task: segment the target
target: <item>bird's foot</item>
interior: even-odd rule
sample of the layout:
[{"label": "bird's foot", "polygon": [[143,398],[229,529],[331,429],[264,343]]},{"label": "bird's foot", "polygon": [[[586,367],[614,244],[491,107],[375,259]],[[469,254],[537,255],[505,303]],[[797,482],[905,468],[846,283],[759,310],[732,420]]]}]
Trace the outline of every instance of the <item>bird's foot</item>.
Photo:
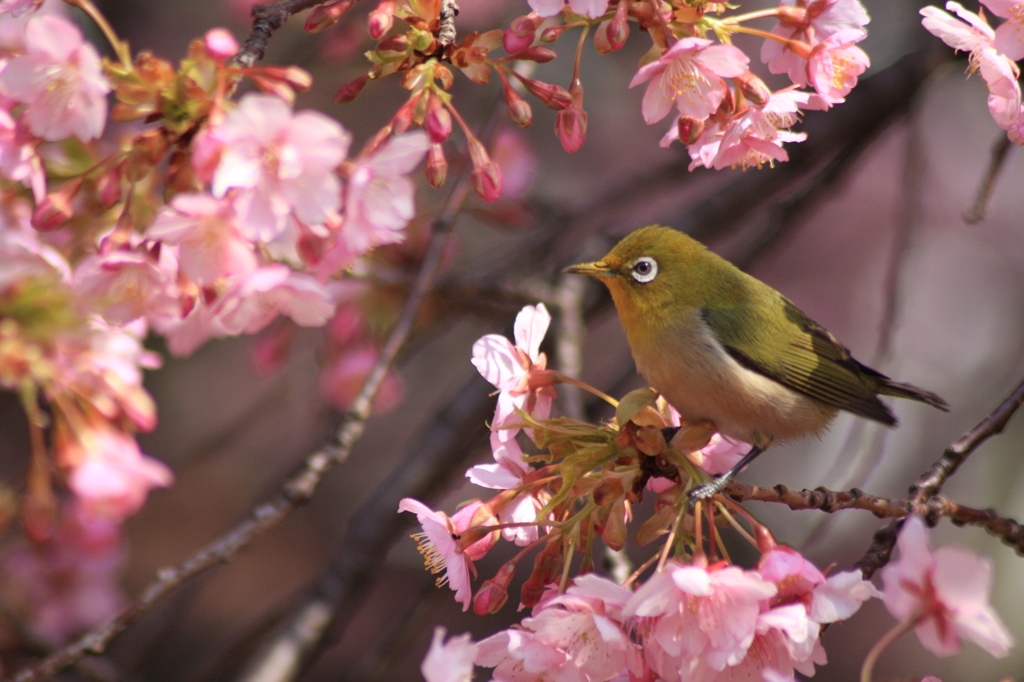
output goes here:
[{"label": "bird's foot", "polygon": [[691,504],[701,500],[707,500],[721,493],[726,486],[730,482],[731,476],[725,475],[710,482],[695,487],[689,490],[688,494]]}]

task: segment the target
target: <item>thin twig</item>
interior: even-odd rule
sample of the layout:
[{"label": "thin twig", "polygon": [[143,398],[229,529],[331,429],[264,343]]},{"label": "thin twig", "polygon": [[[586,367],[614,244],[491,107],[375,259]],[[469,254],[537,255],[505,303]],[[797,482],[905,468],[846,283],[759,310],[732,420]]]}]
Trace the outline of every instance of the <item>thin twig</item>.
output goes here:
[{"label": "thin twig", "polygon": [[439,27],[437,39],[440,44],[442,49],[454,43],[456,38],[455,19],[459,12],[458,6],[455,0],[442,0],[441,5],[439,21]]},{"label": "thin twig", "polygon": [[972,224],[982,221],[986,215],[989,202],[999,174],[1004,164],[1011,146],[1011,142],[1005,134],[1001,134],[992,148],[989,165],[980,185],[973,205],[963,213],[963,218],[967,223]]}]

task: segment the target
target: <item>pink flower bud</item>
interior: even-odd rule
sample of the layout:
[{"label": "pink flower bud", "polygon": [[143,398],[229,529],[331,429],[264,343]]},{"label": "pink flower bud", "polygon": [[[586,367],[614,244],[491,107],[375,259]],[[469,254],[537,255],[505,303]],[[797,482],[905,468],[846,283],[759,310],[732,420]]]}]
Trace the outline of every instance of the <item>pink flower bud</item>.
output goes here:
[{"label": "pink flower bud", "polygon": [[316,6],[307,18],[305,23],[304,30],[309,33],[317,33],[333,25],[346,12],[355,4],[355,0],[338,0],[337,2]]},{"label": "pink flower bud", "polygon": [[771,92],[762,80],[749,71],[733,79],[739,90],[748,101],[759,106],[765,105],[769,100],[771,96]]},{"label": "pink flower bud", "polygon": [[611,21],[600,23],[594,33],[594,45],[597,52],[602,55],[611,53],[616,49],[612,44],[608,34]]},{"label": "pink flower bud", "polygon": [[452,128],[452,118],[450,113],[436,96],[429,96],[427,103],[427,109],[424,126],[430,137],[432,143],[439,143],[445,141],[450,135]]},{"label": "pink flower bud", "polygon": [[374,39],[378,39],[390,31],[393,25],[394,3],[387,0],[385,0],[379,4],[377,8],[370,12],[368,18],[368,31],[370,36]]},{"label": "pink flower bud", "polygon": [[559,26],[553,26],[546,28],[541,32],[540,41],[544,43],[549,44],[556,42],[562,34],[568,27],[568,25],[561,25]]},{"label": "pink flower bud", "polygon": [[539,19],[533,15],[524,15],[513,20],[503,34],[503,46],[507,53],[516,54],[528,48],[534,41],[539,23]]},{"label": "pink flower bud", "polygon": [[376,50],[377,55],[385,62],[397,61],[406,57],[409,52],[410,47],[408,38],[404,35],[393,35],[387,37],[380,41]]},{"label": "pink flower bud", "polygon": [[238,51],[239,46],[233,35],[226,28],[215,28],[208,31],[204,37],[204,48],[209,56],[219,63],[223,63],[234,55]]},{"label": "pink flower bud", "polygon": [[338,104],[351,102],[355,99],[368,82],[368,76],[363,75],[340,87],[334,97],[334,102]]},{"label": "pink flower bud", "polygon": [[97,181],[97,194],[101,203],[105,208],[109,208],[117,203],[120,199],[122,195],[121,187],[122,173],[122,165],[118,164],[100,176]]},{"label": "pink flower bud", "polygon": [[408,103],[400,108],[393,118],[391,125],[391,135],[400,135],[408,131],[412,124],[413,112],[413,107]]},{"label": "pink flower bud", "polygon": [[426,171],[427,180],[432,187],[439,188],[443,186],[445,182],[448,168],[448,164],[444,154],[441,144],[433,144],[427,154]]},{"label": "pink flower bud", "polygon": [[608,30],[608,39],[614,50],[620,49],[625,43],[628,38],[630,31],[628,19],[629,2],[620,1],[615,16],[610,23]]},{"label": "pink flower bud", "polygon": [[557,53],[550,48],[542,46],[533,46],[515,55],[517,59],[532,61],[536,63],[546,63],[556,58]]},{"label": "pink flower bud", "polygon": [[573,153],[579,150],[585,141],[588,116],[586,112],[574,105],[558,112],[556,119],[555,131],[565,151],[569,153]]},{"label": "pink flower bud", "polygon": [[521,81],[530,93],[537,97],[548,107],[552,109],[559,110],[566,108],[572,104],[572,98],[566,89],[560,86],[546,83],[526,78],[520,78]]},{"label": "pink flower bud", "polygon": [[508,600],[508,587],[515,573],[517,563],[513,560],[508,562],[500,568],[494,578],[485,581],[474,598],[474,613],[478,615],[496,614]]},{"label": "pink flower bud", "polygon": [[781,26],[797,29],[806,29],[808,20],[808,11],[807,7],[780,5],[776,9],[776,15]]},{"label": "pink flower bud", "polygon": [[679,137],[680,141],[687,145],[695,143],[699,138],[703,132],[705,125],[705,120],[687,116],[680,116],[677,122]]},{"label": "pink flower bud", "polygon": [[73,216],[72,202],[81,188],[83,180],[81,178],[67,183],[58,190],[48,195],[36,208],[31,218],[31,225],[37,230],[45,232],[57,229]]},{"label": "pink flower bud", "polygon": [[502,181],[501,172],[498,166],[495,162],[491,161],[484,165],[476,168],[471,173],[471,181],[475,191],[484,201],[491,202],[496,200],[500,197]]},{"label": "pink flower bud", "polygon": [[504,95],[510,119],[518,126],[524,128],[529,126],[532,122],[532,108],[507,82],[504,88]]}]

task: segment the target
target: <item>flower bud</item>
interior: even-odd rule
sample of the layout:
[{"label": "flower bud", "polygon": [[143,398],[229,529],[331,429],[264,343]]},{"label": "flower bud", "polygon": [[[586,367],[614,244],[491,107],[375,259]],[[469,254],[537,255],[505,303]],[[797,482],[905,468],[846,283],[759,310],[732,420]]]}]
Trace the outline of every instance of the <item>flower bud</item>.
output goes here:
[{"label": "flower bud", "polygon": [[584,111],[573,106],[557,112],[555,131],[565,151],[569,153],[573,153],[579,150],[585,141],[586,135],[588,114]]},{"label": "flower bud", "polygon": [[531,607],[537,603],[543,594],[546,585],[557,580],[561,573],[564,559],[560,540],[555,540],[548,543],[542,551],[536,557],[533,571],[522,587],[521,600],[523,606]]},{"label": "flower bud", "polygon": [[524,15],[513,20],[503,34],[503,44],[505,51],[509,54],[516,54],[531,46],[535,38],[537,29],[540,23],[539,19],[533,15]]},{"label": "flower bud", "polygon": [[759,106],[764,106],[769,100],[771,96],[771,92],[762,80],[749,71],[732,79],[739,90],[748,101]]},{"label": "flower bud", "polygon": [[409,52],[410,46],[409,41],[406,35],[392,35],[381,40],[377,47],[376,52],[381,59],[386,62],[397,61],[405,58]]},{"label": "flower bud", "polygon": [[597,52],[602,55],[612,53],[616,48],[612,44],[608,34],[608,31],[611,21],[600,23],[594,33],[594,45]]},{"label": "flower bud", "polygon": [[546,63],[551,61],[557,57],[557,53],[550,48],[538,45],[527,49],[515,55],[517,59],[532,61],[536,63]]},{"label": "flower bud", "polygon": [[338,104],[351,102],[355,99],[368,82],[368,76],[363,75],[340,87],[334,97],[334,102]]},{"label": "flower bud", "polygon": [[221,28],[215,28],[208,31],[204,37],[204,48],[207,54],[217,62],[221,64],[235,55],[239,48],[239,45],[234,37],[227,29]]},{"label": "flower bud", "polygon": [[355,0],[339,0],[335,2],[317,6],[313,10],[307,18],[303,29],[308,33],[317,33],[333,25],[346,12],[355,4]]},{"label": "flower bud", "polygon": [[30,221],[33,228],[43,232],[57,229],[73,216],[72,202],[81,188],[83,180],[79,178],[68,182],[58,190],[48,195],[38,205],[33,213]]},{"label": "flower bud", "polygon": [[507,601],[508,597],[507,589],[515,573],[516,567],[516,560],[511,560],[501,567],[495,577],[484,582],[474,598],[473,610],[476,615],[484,615],[497,613]]},{"label": "flower bud", "polygon": [[136,150],[140,151],[148,162],[152,164],[158,163],[164,156],[169,146],[169,143],[162,129],[153,129],[136,136],[133,143]]},{"label": "flower bud", "polygon": [[97,180],[97,194],[101,203],[105,208],[109,208],[116,204],[121,198],[122,194],[122,189],[121,185],[122,177],[122,168],[120,163],[101,175]]},{"label": "flower bud", "polygon": [[426,169],[427,180],[432,187],[439,188],[443,186],[445,182],[448,168],[448,164],[441,145],[439,144],[433,144],[427,154]]},{"label": "flower bud", "polygon": [[560,25],[558,26],[553,26],[545,28],[541,33],[540,40],[543,43],[550,44],[556,42],[561,35],[568,27],[568,25]]},{"label": "flower bud", "polygon": [[615,16],[611,21],[607,30],[607,38],[614,50],[618,50],[622,48],[628,38],[630,31],[628,19],[628,9],[629,3],[621,0],[617,8]]},{"label": "flower bud", "polygon": [[377,8],[370,12],[368,16],[368,32],[372,39],[379,39],[389,31],[390,31],[393,25],[394,3],[387,0],[385,0],[379,4]]},{"label": "flower bud", "polygon": [[705,125],[705,120],[687,116],[680,116],[677,122],[679,138],[685,145],[690,145],[696,142],[703,132]]},{"label": "flower bud", "polygon": [[499,166],[492,161],[484,165],[476,168],[471,173],[471,180],[474,190],[484,201],[491,202],[496,200],[500,197],[502,181],[501,172]]},{"label": "flower bud", "polygon": [[524,128],[529,126],[532,122],[532,109],[528,103],[506,82],[504,89],[504,96],[508,111],[509,118],[518,126]]},{"label": "flower bud", "polygon": [[448,139],[452,129],[452,118],[450,113],[443,105],[438,97],[430,95],[427,104],[427,109],[424,126],[430,138],[432,143],[439,143]]},{"label": "flower bud", "polygon": [[572,98],[568,91],[560,86],[546,83],[526,78],[520,78],[521,81],[530,93],[537,97],[546,106],[552,109],[559,110],[566,108],[572,104]]},{"label": "flower bud", "polygon": [[780,25],[789,28],[796,28],[801,29],[806,28],[806,24],[808,19],[808,9],[805,7],[784,5],[780,4],[776,9],[776,15]]}]

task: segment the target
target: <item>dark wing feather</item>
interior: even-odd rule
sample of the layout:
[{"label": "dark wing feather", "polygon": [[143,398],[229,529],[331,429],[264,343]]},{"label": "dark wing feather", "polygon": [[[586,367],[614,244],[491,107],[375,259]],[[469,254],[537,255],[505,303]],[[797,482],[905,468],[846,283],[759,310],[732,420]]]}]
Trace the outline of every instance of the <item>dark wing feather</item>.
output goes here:
[{"label": "dark wing feather", "polygon": [[[732,358],[744,367],[768,377],[792,389],[839,409],[891,426],[896,424],[896,419],[888,408],[877,399],[880,381],[888,379],[854,360],[847,349],[829,332],[802,313],[794,304],[783,298],[782,302],[787,320],[778,324],[785,324],[773,334],[765,334],[773,340],[753,339],[751,329],[763,329],[772,322],[762,318],[753,326],[749,308],[704,310],[702,316]],[[794,327],[800,331],[794,334]]]}]

